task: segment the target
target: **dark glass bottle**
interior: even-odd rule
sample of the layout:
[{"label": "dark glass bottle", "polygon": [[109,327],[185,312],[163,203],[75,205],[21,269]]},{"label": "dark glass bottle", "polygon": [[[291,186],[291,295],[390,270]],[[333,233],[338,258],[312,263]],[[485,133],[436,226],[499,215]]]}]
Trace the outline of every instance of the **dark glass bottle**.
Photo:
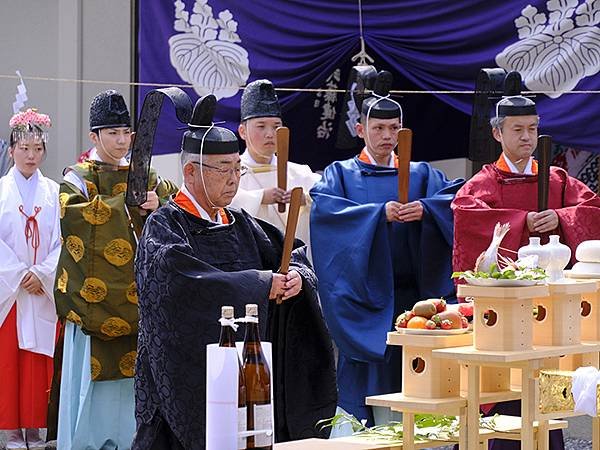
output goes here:
[{"label": "dark glass bottle", "polygon": [[[238,385],[238,432],[243,432],[247,431],[247,417],[246,394],[246,386],[243,367],[238,357],[239,372]],[[222,323],[219,344],[220,347],[230,347],[235,348],[235,330],[230,326]],[[221,319],[234,320],[234,308],[230,306],[222,306],[221,313]],[[238,449],[247,449],[247,439],[244,437],[238,437]]]},{"label": "dark glass bottle", "polygon": [[271,430],[269,434],[262,434],[248,437],[247,447],[254,449],[272,449],[273,444],[271,394],[271,378],[269,368],[261,346],[258,321],[258,305],[249,303],[246,307],[246,316],[249,320],[246,325],[243,353],[243,368],[246,381],[247,419],[248,430]]}]

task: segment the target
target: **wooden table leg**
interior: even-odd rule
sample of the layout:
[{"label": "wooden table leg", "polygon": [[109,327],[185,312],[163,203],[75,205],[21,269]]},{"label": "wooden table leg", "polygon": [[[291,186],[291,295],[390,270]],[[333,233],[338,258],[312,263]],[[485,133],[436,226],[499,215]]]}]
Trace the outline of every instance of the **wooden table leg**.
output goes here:
[{"label": "wooden table leg", "polygon": [[521,450],[535,450],[533,423],[536,411],[535,398],[535,386],[534,371],[530,363],[522,369],[522,388],[521,411]]},{"label": "wooden table leg", "polygon": [[403,412],[403,447],[402,445],[403,450],[415,450],[415,432],[414,434],[415,426],[415,417],[414,413]]},{"label": "wooden table leg", "polygon": [[469,364],[467,367],[467,450],[480,450],[479,424],[480,412],[480,369],[478,365]]},{"label": "wooden table leg", "polygon": [[538,443],[537,450],[549,450],[549,430],[548,426],[549,424],[547,420],[540,420],[539,422],[537,436]]},{"label": "wooden table leg", "polygon": [[467,407],[462,407],[459,411],[459,450],[467,450]]}]

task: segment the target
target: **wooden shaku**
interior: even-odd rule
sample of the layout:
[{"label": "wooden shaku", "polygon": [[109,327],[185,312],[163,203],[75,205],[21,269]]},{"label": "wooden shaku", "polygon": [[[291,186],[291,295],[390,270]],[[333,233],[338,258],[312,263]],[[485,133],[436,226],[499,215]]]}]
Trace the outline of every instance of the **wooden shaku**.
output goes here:
[{"label": "wooden shaku", "polygon": [[[287,191],[287,167],[289,156],[289,128],[281,126],[276,129],[277,162],[277,172],[278,188]],[[283,214],[286,210],[286,206],[285,203],[278,203],[278,211]]]}]

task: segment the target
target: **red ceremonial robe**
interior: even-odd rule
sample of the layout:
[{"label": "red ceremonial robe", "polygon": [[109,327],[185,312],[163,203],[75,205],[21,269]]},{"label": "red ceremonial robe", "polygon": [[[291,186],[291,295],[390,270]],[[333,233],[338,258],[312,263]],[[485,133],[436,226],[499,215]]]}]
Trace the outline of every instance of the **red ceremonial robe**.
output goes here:
[{"label": "red ceremonial robe", "polygon": [[[453,271],[473,270],[477,258],[490,244],[494,226],[497,222],[510,224],[510,230],[502,242],[502,247],[515,251],[527,244],[530,236],[526,218],[529,211],[537,211],[537,174],[532,175],[516,174],[499,168],[499,163],[486,165],[458,191],[451,205],[454,213]],[[577,245],[584,240],[600,239],[600,198],[583,183],[570,176],[562,168],[550,167],[550,175],[548,208],[556,210],[559,220],[559,228],[553,232],[542,235],[542,243],[547,242],[549,234],[559,234],[561,242],[569,246],[572,251],[572,262],[575,262],[574,256]],[[515,258],[516,254],[507,254],[511,258]]]}]

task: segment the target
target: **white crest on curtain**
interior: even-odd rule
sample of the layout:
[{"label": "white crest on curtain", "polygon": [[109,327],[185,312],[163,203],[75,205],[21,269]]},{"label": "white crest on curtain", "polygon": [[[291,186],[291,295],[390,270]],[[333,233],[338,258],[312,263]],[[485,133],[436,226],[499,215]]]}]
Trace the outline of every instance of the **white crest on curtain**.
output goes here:
[{"label": "white crest on curtain", "polygon": [[[514,21],[518,32],[519,41],[507,47],[496,56],[496,63],[507,71],[515,70],[520,73],[527,88],[531,90],[550,91],[571,91],[582,78],[596,74],[600,69],[600,28],[596,26],[600,23],[600,0],[586,0],[580,4],[580,0],[550,0],[545,3],[549,14],[539,12],[536,7],[529,5],[521,11],[521,15]],[[547,93],[552,98],[558,98],[563,92]]]},{"label": "white crest on curtain", "polygon": [[179,32],[169,38],[170,54],[170,62],[183,80],[193,85],[197,94],[201,96],[212,93],[219,99],[231,97],[237,93],[240,87],[245,85],[250,75],[248,53],[240,44],[241,40],[237,32],[238,23],[234,20],[231,12],[227,9],[220,12],[215,20],[212,9],[206,0],[195,0],[191,16],[185,9],[185,4],[180,0],[174,1],[175,13],[174,29]]}]

